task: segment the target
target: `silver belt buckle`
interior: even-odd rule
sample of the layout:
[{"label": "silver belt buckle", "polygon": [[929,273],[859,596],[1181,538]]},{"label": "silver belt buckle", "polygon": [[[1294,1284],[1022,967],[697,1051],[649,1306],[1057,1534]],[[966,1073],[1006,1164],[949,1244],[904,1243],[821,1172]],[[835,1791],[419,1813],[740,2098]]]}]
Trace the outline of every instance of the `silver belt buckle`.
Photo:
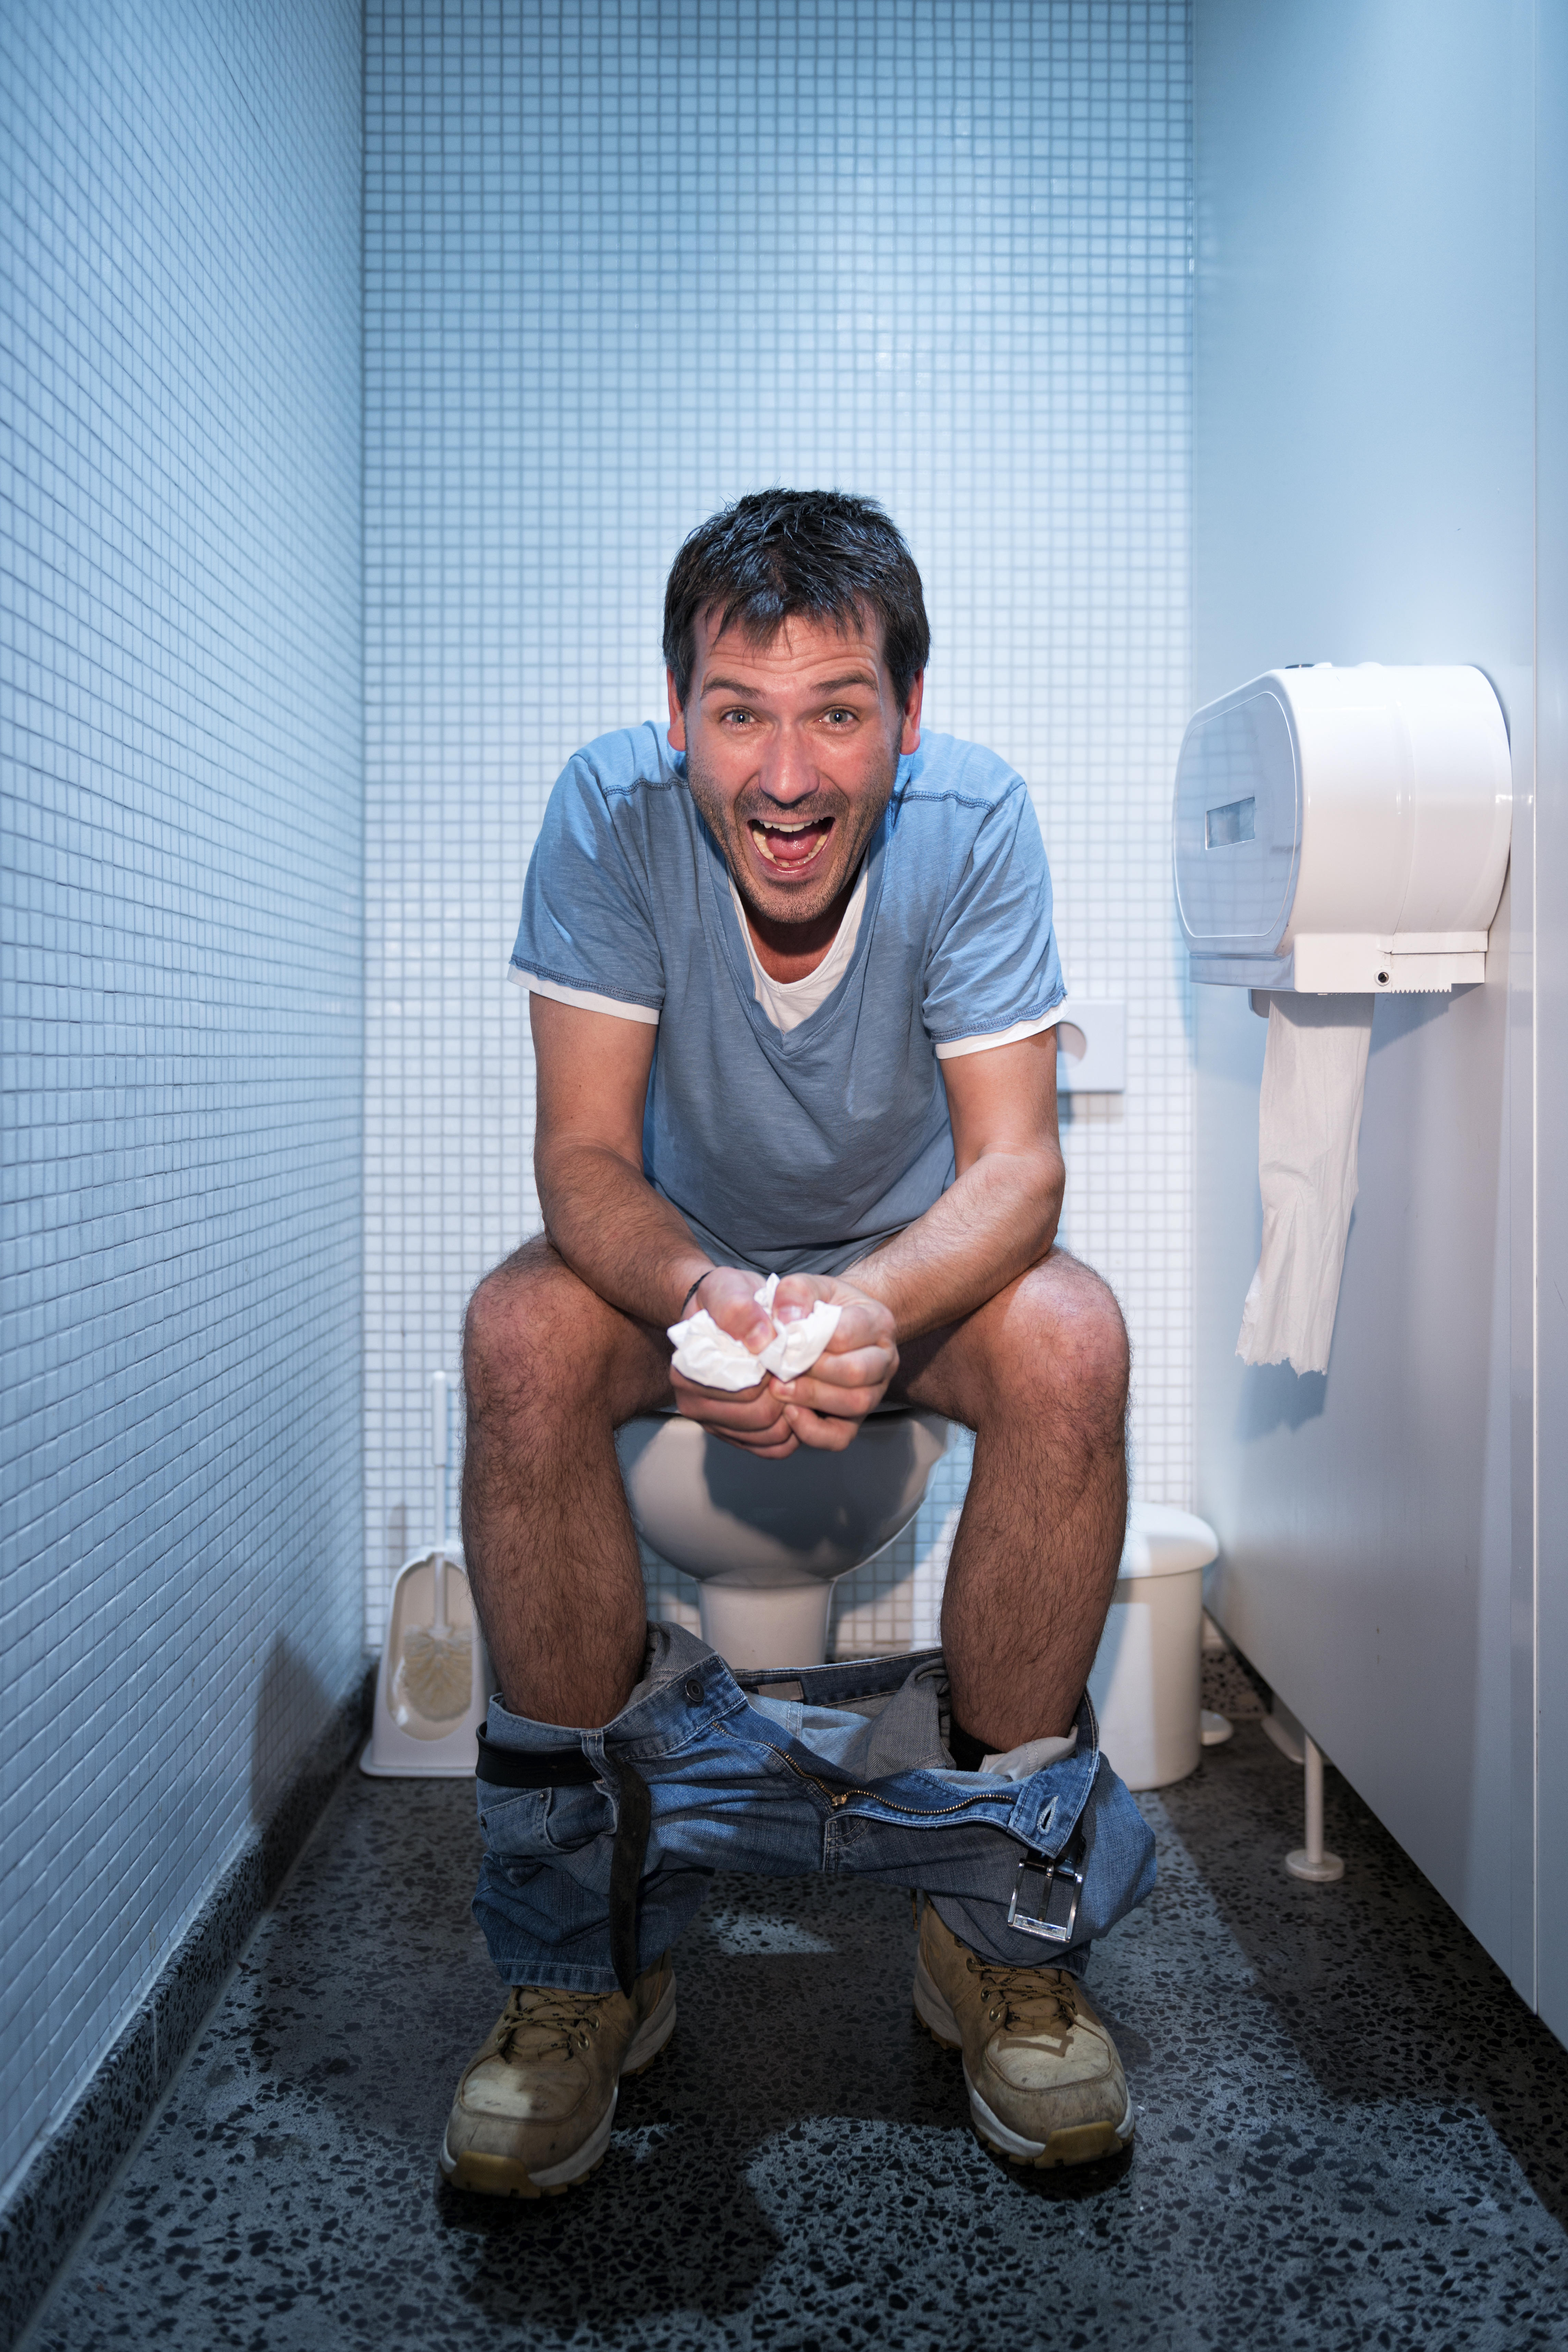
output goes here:
[{"label": "silver belt buckle", "polygon": [[[1075,1932],[1084,1875],[1063,1859],[1053,1860],[1027,1853],[1019,1863],[1007,1913],[1007,1924],[1021,1932],[1060,1945],[1069,1944]],[[1025,1895],[1026,1873],[1037,1872],[1043,1882],[1037,1910],[1022,1909],[1020,1898]],[[1066,1882],[1071,1891],[1065,1921],[1054,1921],[1049,1916],[1058,1881]]]}]

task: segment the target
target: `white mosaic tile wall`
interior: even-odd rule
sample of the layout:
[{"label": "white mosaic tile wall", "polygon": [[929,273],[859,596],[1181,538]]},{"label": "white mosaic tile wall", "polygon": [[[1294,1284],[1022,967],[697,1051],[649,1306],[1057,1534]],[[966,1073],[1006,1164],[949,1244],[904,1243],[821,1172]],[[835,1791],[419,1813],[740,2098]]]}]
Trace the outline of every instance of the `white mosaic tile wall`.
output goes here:
[{"label": "white mosaic tile wall", "polygon": [[238,1844],[362,1668],[359,1465],[362,848],[360,261],[361,28],[346,1],[20,0],[0,10],[0,1084],[3,1090],[0,1465],[0,2184],[67,2105]]},{"label": "white mosaic tile wall", "polygon": [[[1188,131],[1186,18],[1182,0],[574,0],[574,5],[370,0],[367,41],[367,687],[369,833],[366,1516],[369,1633],[379,1641],[389,1573],[428,1519],[421,1400],[429,1370],[455,1360],[463,1301],[479,1276],[538,1223],[530,1171],[531,1081],[524,1000],[502,980],[529,848],[551,781],[578,742],[663,709],[658,642],[663,575],[685,531],[730,496],[769,482],[839,485],[882,498],[908,532],[926,580],[935,636],[929,720],[994,744],[1032,780],[1053,864],[1068,986],[1129,1007],[1129,1091],[1071,1107],[1066,1236],[1119,1290],[1136,1344],[1135,1479],[1147,1496],[1188,1501],[1190,1116],[1187,1042],[1166,866],[1168,781],[1186,708]],[[915,1530],[842,1593],[838,1650],[897,1646],[929,1630],[968,1455],[955,1447]],[[655,1567],[654,1606],[692,1619],[691,1587]]]}]

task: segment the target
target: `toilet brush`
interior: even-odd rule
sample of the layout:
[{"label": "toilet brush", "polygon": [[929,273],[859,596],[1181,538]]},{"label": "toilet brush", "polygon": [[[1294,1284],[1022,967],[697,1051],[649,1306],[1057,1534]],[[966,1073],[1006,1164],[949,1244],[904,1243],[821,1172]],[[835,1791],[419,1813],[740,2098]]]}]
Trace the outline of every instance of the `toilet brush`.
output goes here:
[{"label": "toilet brush", "polygon": [[411,1708],[430,1722],[447,1722],[462,1715],[469,1705],[473,1676],[472,1626],[455,1626],[448,1622],[447,1602],[447,1377],[440,1370],[431,1377],[431,1394],[436,1497],[436,1534],[433,1556],[433,1615],[429,1626],[411,1628],[405,1635],[400,1674],[401,1695]]}]

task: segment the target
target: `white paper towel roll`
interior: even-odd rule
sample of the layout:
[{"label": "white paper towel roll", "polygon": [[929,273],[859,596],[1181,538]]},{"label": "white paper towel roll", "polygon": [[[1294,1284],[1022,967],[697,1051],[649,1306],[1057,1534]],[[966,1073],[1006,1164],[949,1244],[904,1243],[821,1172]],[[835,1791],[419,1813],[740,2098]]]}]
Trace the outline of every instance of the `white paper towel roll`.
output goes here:
[{"label": "white paper towel roll", "polygon": [[1248,1364],[1289,1361],[1298,1373],[1327,1370],[1349,1223],[1358,1190],[1357,1153],[1373,1003],[1368,995],[1314,996],[1291,993],[1271,996],[1260,1103],[1259,1171],[1263,1220],[1260,1260],[1246,1299],[1237,1352]]}]

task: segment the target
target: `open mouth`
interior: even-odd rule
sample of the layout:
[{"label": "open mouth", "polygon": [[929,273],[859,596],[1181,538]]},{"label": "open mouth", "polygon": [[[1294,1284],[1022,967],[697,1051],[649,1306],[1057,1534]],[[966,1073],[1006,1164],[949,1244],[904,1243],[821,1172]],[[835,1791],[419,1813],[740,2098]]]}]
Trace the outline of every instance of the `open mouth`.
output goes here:
[{"label": "open mouth", "polygon": [[768,823],[755,818],[748,820],[749,829],[763,862],[781,873],[802,873],[818,858],[831,834],[836,820],[826,817],[805,823]]}]

